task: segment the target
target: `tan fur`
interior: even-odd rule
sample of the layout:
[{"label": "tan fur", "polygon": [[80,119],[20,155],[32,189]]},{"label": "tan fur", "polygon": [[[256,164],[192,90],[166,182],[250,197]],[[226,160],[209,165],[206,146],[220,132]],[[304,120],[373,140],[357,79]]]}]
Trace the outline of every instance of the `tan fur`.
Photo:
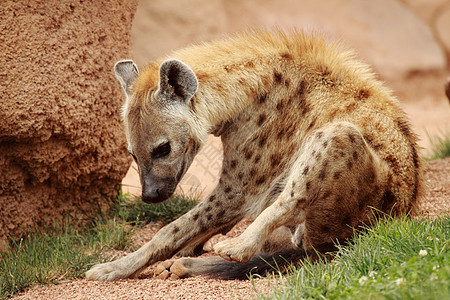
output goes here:
[{"label": "tan fur", "polygon": [[[417,153],[416,138],[395,98],[374,76],[366,65],[354,59],[353,53],[314,34],[254,31],[216,42],[186,48],[148,65],[129,88],[128,99],[124,107],[124,122],[131,153],[135,154],[141,173],[141,179],[153,193],[167,193],[158,197],[147,197],[148,201],[160,201],[169,196],[209,133],[221,136],[224,148],[223,168],[219,183],[213,192],[190,212],[162,229],[151,241],[134,253],[117,261],[94,266],[87,274],[88,279],[111,280],[133,276],[148,265],[169,258],[183,248],[185,253],[197,250],[214,234],[228,230],[242,218],[252,215],[257,217],[241,236],[214,245],[215,252],[227,260],[246,262],[262,248],[269,235],[282,225],[293,228],[293,243],[305,249],[333,250],[335,240],[344,241],[353,235],[354,228],[371,222],[375,211],[397,216],[411,212],[422,190],[422,176],[421,163]],[[153,159],[155,146],[170,142],[172,152],[163,158]],[[194,271],[182,274],[197,274],[201,267],[197,264]]]}]

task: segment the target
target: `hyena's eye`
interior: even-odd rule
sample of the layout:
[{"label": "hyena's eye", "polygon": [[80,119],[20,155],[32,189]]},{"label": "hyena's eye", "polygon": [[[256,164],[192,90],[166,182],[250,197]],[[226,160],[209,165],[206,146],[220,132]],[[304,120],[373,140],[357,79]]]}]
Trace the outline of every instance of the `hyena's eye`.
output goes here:
[{"label": "hyena's eye", "polygon": [[168,142],[159,146],[152,152],[152,156],[154,159],[159,158],[166,156],[170,153],[171,149],[170,143]]}]

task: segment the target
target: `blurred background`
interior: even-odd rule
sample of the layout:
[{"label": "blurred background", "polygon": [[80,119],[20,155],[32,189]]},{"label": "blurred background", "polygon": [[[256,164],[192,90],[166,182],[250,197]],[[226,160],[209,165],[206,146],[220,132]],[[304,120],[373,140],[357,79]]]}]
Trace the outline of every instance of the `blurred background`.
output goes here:
[{"label": "blurred background", "polygon": [[[319,31],[331,38],[340,40],[348,47],[356,50],[360,59],[370,64],[381,80],[385,81],[399,99],[403,108],[409,116],[414,129],[421,139],[422,155],[426,155],[430,145],[430,137],[447,134],[450,130],[450,111],[449,102],[444,93],[444,85],[450,73],[450,0],[379,0],[375,1],[361,0],[206,0],[139,0],[132,28],[132,58],[141,68],[155,58],[168,54],[172,51],[192,44],[215,39],[251,28],[280,28],[286,30],[294,28],[309,31]],[[220,139],[211,136],[179,185],[179,192],[206,195],[213,189],[218,180],[222,157]],[[122,183],[124,192],[139,195],[141,190],[135,164],[133,164]]]}]

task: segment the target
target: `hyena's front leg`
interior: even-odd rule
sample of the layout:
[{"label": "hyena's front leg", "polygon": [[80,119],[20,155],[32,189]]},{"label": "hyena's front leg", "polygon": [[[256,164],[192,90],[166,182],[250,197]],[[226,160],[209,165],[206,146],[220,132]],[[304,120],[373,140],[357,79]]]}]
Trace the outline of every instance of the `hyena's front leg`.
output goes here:
[{"label": "hyena's front leg", "polygon": [[192,244],[196,245],[200,244],[213,235],[232,224],[236,223],[242,218],[238,212],[230,207],[222,207],[215,193],[200,203],[190,211],[173,222],[162,228],[151,240],[136,251],[120,259],[110,262],[96,265],[86,272],[86,278],[91,280],[112,281],[125,278],[134,277],[146,267],[158,261],[166,260],[185,247]]}]

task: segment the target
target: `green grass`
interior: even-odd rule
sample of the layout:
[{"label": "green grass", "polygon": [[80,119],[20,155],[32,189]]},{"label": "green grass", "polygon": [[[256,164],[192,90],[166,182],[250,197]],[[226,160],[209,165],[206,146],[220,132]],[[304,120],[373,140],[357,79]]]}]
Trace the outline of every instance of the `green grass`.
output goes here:
[{"label": "green grass", "polygon": [[431,138],[429,134],[428,137],[429,141],[430,140],[431,145],[431,149],[429,154],[426,158],[429,160],[434,160],[447,157],[450,157],[450,133],[445,133],[447,134],[437,135]]},{"label": "green grass", "polygon": [[450,256],[449,252],[450,242],[450,216],[445,216],[432,221],[423,219],[417,220],[409,220],[405,219],[380,222],[374,227],[355,237],[349,246],[340,248],[333,261],[315,263],[305,262],[290,275],[278,275],[275,279],[282,284],[274,285],[272,297],[267,297],[260,294],[259,299],[440,299],[450,299]]},{"label": "green grass", "polygon": [[132,199],[128,196],[120,193],[116,201],[112,205],[112,210],[108,213],[102,212],[92,219],[92,226],[85,228],[81,228],[71,225],[67,221],[49,230],[41,230],[33,232],[23,238],[10,240],[10,247],[8,251],[0,254],[0,299],[7,299],[28,287],[33,285],[58,283],[61,279],[70,279],[84,276],[84,272],[97,262],[102,262],[112,259],[103,254],[106,250],[115,249],[121,250],[130,247],[131,237],[137,227],[150,222],[158,221],[169,222],[186,212],[196,204],[195,200],[180,196],[176,196],[162,204],[154,205],[145,204],[137,198]]}]

